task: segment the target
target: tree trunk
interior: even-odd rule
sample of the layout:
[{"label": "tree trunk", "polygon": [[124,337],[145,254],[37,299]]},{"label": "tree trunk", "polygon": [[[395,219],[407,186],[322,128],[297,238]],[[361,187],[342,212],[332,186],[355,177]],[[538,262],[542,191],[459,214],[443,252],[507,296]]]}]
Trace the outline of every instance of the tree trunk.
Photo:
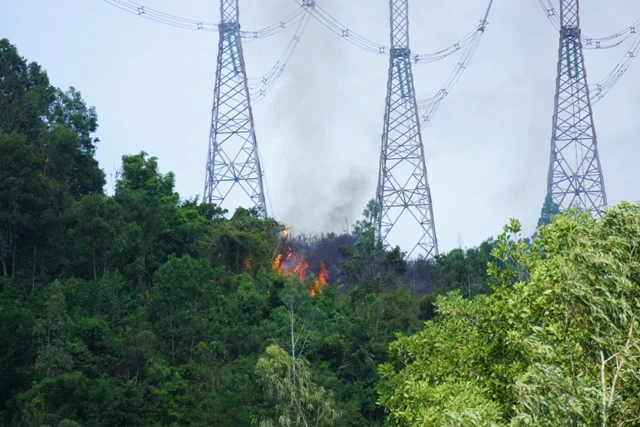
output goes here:
[{"label": "tree trunk", "polygon": [[173,315],[173,310],[171,309],[170,311],[169,318],[171,338],[171,350],[172,364],[175,364],[175,344],[174,335],[173,318],[172,313]]},{"label": "tree trunk", "polygon": [[107,257],[106,250],[103,250],[103,272],[102,277],[103,279],[106,277],[107,265]]},{"label": "tree trunk", "polygon": [[295,383],[296,372],[295,365],[296,356],[295,358],[295,336],[294,331],[295,315],[293,307],[293,301],[291,301],[289,308],[290,317],[291,339],[292,365],[292,379]]},{"label": "tree trunk", "polygon": [[91,241],[92,239],[92,253],[93,269],[94,281],[97,281],[96,259],[95,248],[95,239],[92,232]]},{"label": "tree trunk", "polygon": [[3,274],[3,276],[7,276],[8,275],[6,261],[6,253],[3,247],[1,245],[0,248],[0,258],[2,262]]},{"label": "tree trunk", "polygon": [[33,253],[32,272],[32,277],[31,292],[32,294],[35,288],[35,279],[36,275],[35,272],[36,268],[37,250],[36,246],[33,246]]},{"label": "tree trunk", "polygon": [[17,246],[16,242],[17,238],[15,239],[11,239],[12,255],[12,266],[11,277],[12,279],[15,277],[15,273],[16,267],[15,269],[16,263],[16,258]]}]

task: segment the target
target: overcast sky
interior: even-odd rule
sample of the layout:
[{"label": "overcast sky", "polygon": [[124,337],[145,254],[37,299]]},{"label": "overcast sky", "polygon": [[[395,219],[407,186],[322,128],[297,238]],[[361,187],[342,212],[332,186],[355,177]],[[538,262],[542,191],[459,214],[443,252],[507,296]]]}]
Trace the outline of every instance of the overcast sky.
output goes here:
[{"label": "overcast sky", "polygon": [[[202,194],[209,130],[218,34],[174,28],[130,15],[100,0],[4,0],[0,21],[0,37],[7,37],[27,60],[39,62],[47,71],[53,86],[78,88],[87,103],[97,108],[100,126],[97,159],[109,177],[108,192],[113,192],[113,175],[120,166],[122,155],[144,151],[159,158],[161,172],[174,171],[178,190],[183,198]],[[511,216],[521,220],[528,235],[534,230],[545,195],[557,57],[558,34],[544,16],[537,0],[495,0],[489,27],[467,71],[423,133],[440,252],[460,246],[471,247],[499,232]],[[291,62],[270,96],[254,106],[258,143],[267,180],[269,213],[301,232],[343,231],[348,223],[355,222],[375,192],[389,58],[362,51],[340,39],[312,20]],[[637,135],[640,112],[640,65],[636,62],[613,90],[594,106],[595,123],[609,204],[640,199],[640,146]],[[430,52],[448,46],[475,27],[485,11],[488,0],[410,0],[412,52]],[[384,0],[317,0],[322,7],[353,30],[381,44],[389,45],[388,2]],[[584,36],[603,37],[629,26],[640,14],[639,0],[582,1],[582,28]],[[296,10],[295,0],[240,0],[242,29],[249,30],[268,26]],[[292,34],[286,31],[266,40],[244,44],[249,77],[260,77],[270,69]],[[137,0],[149,7],[186,18],[218,22],[219,0]],[[413,68],[418,99],[433,96],[458,61],[457,55],[438,63]],[[593,84],[608,74],[629,47],[631,42],[611,51],[585,51],[589,82]]]}]

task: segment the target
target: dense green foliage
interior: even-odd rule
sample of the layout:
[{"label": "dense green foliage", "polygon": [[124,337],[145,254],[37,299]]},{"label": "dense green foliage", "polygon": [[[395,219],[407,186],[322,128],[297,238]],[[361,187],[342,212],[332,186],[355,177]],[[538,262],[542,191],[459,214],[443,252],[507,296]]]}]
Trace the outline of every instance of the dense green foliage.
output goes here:
[{"label": "dense green foliage", "polygon": [[598,222],[585,213],[573,211],[555,216],[551,223],[539,229],[539,236],[529,245],[519,238],[520,224],[513,220],[499,237],[494,253],[502,268],[495,262],[489,269],[493,294],[465,301],[456,291],[436,301],[438,316],[416,335],[402,337],[390,345],[392,360],[381,366],[380,403],[388,410],[391,425],[554,426],[634,426],[640,419],[640,251],[640,205],[624,203],[608,210]]},{"label": "dense green foliage", "polygon": [[[433,259],[407,262],[399,248],[385,249],[375,234],[376,203],[369,203],[349,234],[295,240],[283,237],[284,224],[241,207],[231,214],[214,205],[183,199],[174,190],[175,175],[160,172],[157,159],[144,152],[123,157],[113,196],[104,195],[104,174],[95,159],[97,115],[73,88],[63,92],[51,85],[45,72],[35,63],[28,63],[7,40],[0,40],[0,425],[66,426],[209,425],[222,426],[331,426],[420,425],[446,426],[535,425],[637,425],[640,405],[640,343],[638,339],[640,206],[624,204],[612,209],[599,222],[576,212],[561,215],[549,198],[542,212],[541,225],[532,242],[518,238],[519,224],[514,220],[499,237],[470,249],[456,249]],[[310,260],[309,276],[303,279],[274,268],[274,260],[294,248]],[[320,260],[328,265],[329,283],[320,294],[314,284]]]},{"label": "dense green foliage", "polygon": [[539,228],[544,225],[548,225],[552,220],[554,216],[560,213],[560,208],[558,204],[553,201],[551,194],[547,194],[543,205],[541,209],[541,214],[537,224]]},{"label": "dense green foliage", "polygon": [[103,194],[104,175],[94,158],[98,122],[95,110],[86,106],[77,90],[57,90],[37,63],[27,63],[6,39],[0,42],[0,307],[0,424],[19,425],[222,425],[236,426],[277,419],[287,410],[271,383],[262,381],[258,361],[281,353],[264,352],[275,344],[286,354],[294,355],[289,365],[305,367],[304,388],[314,396],[333,396],[327,421],[340,417],[340,425],[380,425],[384,413],[376,404],[377,364],[387,358],[386,348],[396,332],[415,333],[419,328],[419,304],[396,278],[406,266],[398,250],[387,252],[374,242],[370,215],[357,224],[346,248],[333,250],[346,287],[332,280],[321,296],[310,297],[312,277],[304,283],[296,277],[284,276],[271,268],[274,258],[283,251],[282,225],[251,210],[239,209],[230,216],[216,206],[181,199],[174,189],[174,174],[160,172],[157,160],[143,152],[124,156],[113,196]]}]

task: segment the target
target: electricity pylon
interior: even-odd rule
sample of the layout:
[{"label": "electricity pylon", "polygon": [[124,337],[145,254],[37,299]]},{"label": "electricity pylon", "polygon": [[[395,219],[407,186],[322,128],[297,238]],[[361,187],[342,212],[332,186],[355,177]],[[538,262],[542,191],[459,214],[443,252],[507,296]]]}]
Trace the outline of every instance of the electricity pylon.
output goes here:
[{"label": "electricity pylon", "polygon": [[377,227],[380,236],[386,245],[398,245],[405,242],[407,257],[420,256],[431,258],[438,254],[438,248],[434,222],[430,190],[428,180],[410,57],[408,0],[390,0],[391,45],[384,125],[383,129],[377,191],[378,215]]},{"label": "electricity pylon", "polygon": [[203,201],[210,203],[215,203],[224,208],[242,205],[247,208],[256,207],[261,208],[263,216],[267,215],[262,178],[262,174],[258,152],[240,33],[238,0],[221,0],[221,21],[219,25],[219,43],[209,148]]},{"label": "electricity pylon", "polygon": [[598,151],[596,134],[593,120],[592,109],[584,61],[579,20],[579,0],[560,0],[561,21],[555,101],[549,169],[547,183],[547,193],[562,211],[574,206],[596,213],[607,204],[605,189]]}]

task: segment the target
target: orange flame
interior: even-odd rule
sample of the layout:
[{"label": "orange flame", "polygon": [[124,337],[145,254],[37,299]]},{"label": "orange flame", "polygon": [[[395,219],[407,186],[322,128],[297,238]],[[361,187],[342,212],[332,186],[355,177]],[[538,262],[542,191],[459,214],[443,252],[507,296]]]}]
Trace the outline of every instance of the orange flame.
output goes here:
[{"label": "orange flame", "polygon": [[282,259],[282,255],[280,254],[278,254],[276,258],[274,260],[272,264],[272,270],[277,271],[281,270],[280,269]]},{"label": "orange flame", "polygon": [[244,267],[249,270],[251,270],[253,267],[253,258],[249,257],[245,257],[243,261]]},{"label": "orange flame", "polygon": [[302,281],[306,281],[306,271],[309,265],[302,255],[294,252],[289,252],[283,260],[282,255],[278,255],[274,261],[272,266],[274,270],[286,275],[297,275]]},{"label": "orange flame", "polygon": [[[283,259],[283,255],[278,255],[274,260],[272,264],[272,269],[286,275],[299,277],[301,281],[305,282],[307,278],[307,269],[309,268],[309,264],[301,254],[290,251]],[[322,294],[324,288],[328,283],[328,271],[325,264],[321,260],[320,265],[320,271],[316,280],[314,279],[313,288],[309,293],[314,297],[319,294]]]},{"label": "orange flame", "polygon": [[314,281],[313,288],[311,291],[311,296],[314,297],[319,294],[322,294],[325,286],[328,284],[328,271],[325,264],[321,260],[320,265],[320,270],[318,278]]}]

